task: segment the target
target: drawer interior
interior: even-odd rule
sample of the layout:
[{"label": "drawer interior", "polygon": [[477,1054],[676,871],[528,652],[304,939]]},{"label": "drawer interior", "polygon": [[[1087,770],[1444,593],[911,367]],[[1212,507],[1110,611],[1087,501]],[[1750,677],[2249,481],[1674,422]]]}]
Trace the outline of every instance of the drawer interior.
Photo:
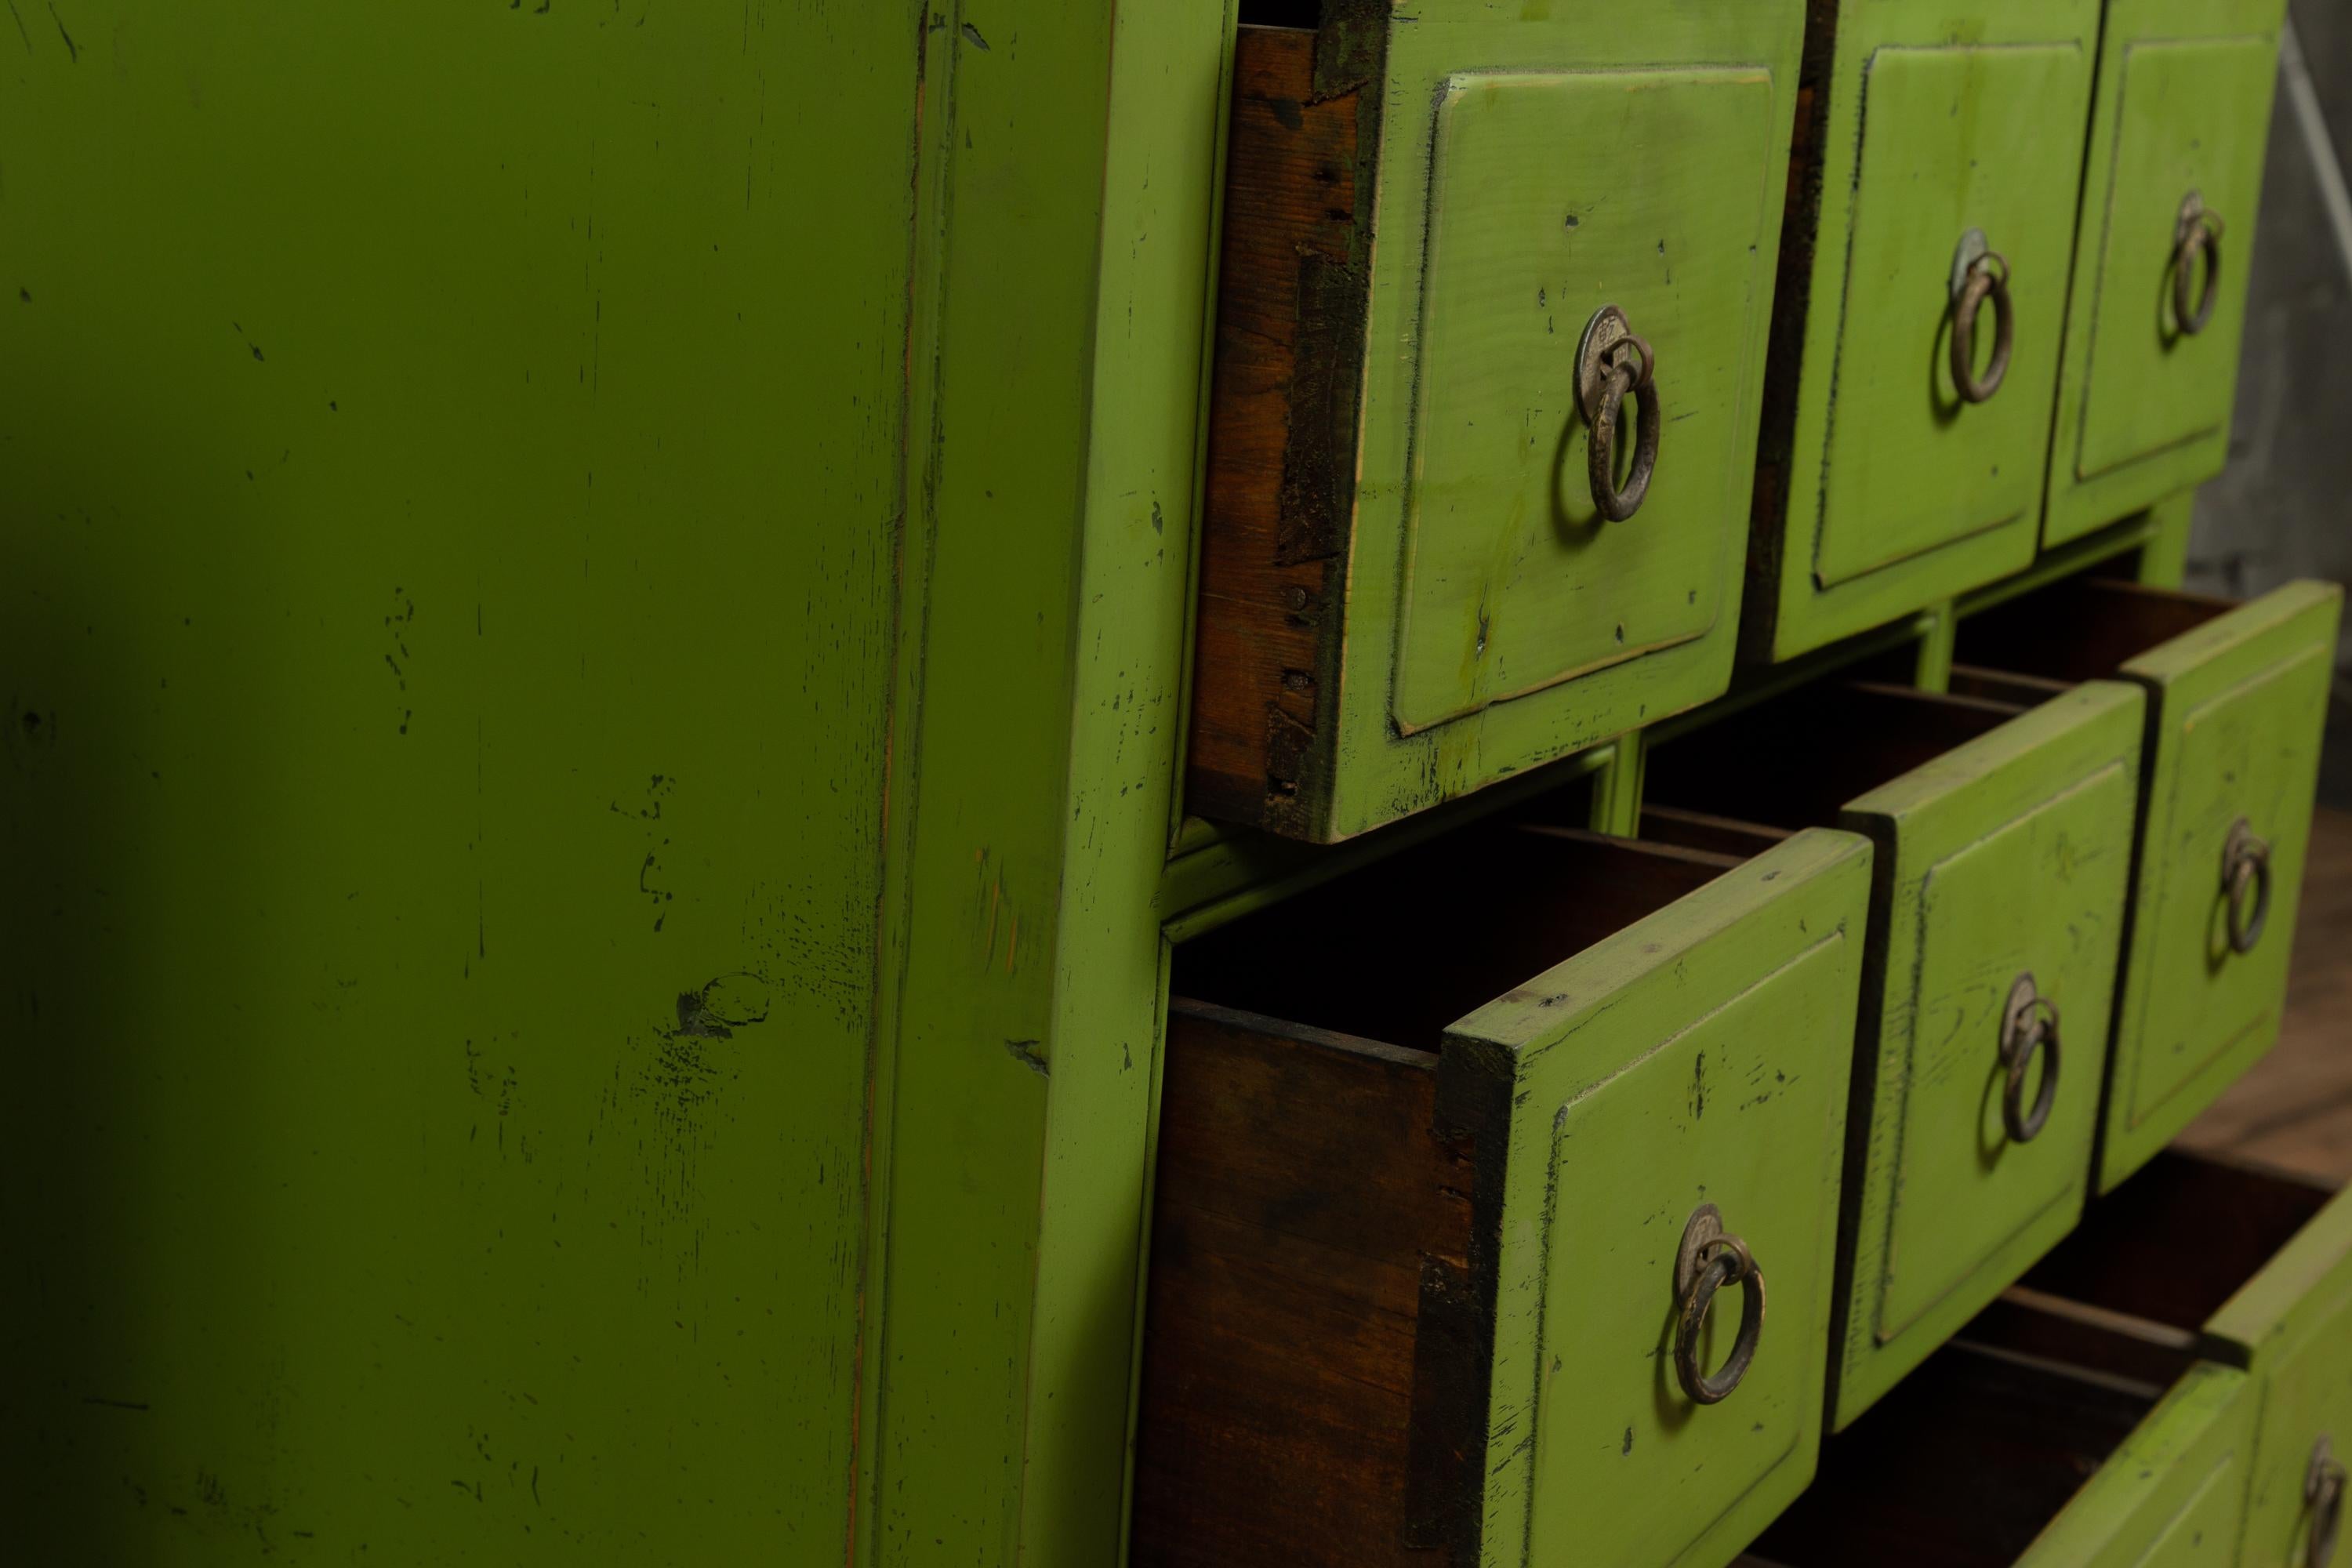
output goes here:
[{"label": "drawer interior", "polygon": [[2115,676],[2124,664],[2238,607],[2238,601],[2091,576],[2076,576],[2014,598],[1963,619],[1957,629],[1952,687],[1955,691],[2042,690]]},{"label": "drawer interior", "polygon": [[1960,1340],[1936,1353],[1844,1433],[1825,1442],[1815,1482],[1741,1560],[1749,1568],[1877,1568],[1895,1563],[1913,1568],[2009,1568],[2161,1401],[2167,1386]]},{"label": "drawer interior", "polygon": [[1997,728],[2023,710],[2026,704],[1999,698],[1940,694],[1867,682],[1828,682],[1753,707],[1656,747],[1648,757],[1642,831],[1646,838],[1724,853],[1751,854],[1801,827],[1835,826],[1846,804]]},{"label": "drawer interior", "polygon": [[2012,1317],[2024,1310],[2081,1318],[2070,1306],[2111,1315],[2110,1327],[2128,1329],[2133,1320],[2192,1336],[2238,1289],[2261,1271],[2334,1195],[2328,1188],[2293,1175],[2171,1150],[2161,1152],[2134,1176],[2094,1205],[2075,1232],[2025,1277],[2021,1289],[2003,1309]]},{"label": "drawer interior", "polygon": [[1738,862],[1733,857],[1695,848],[1634,843],[1573,829],[1496,824],[1450,834],[1218,929],[1177,949],[1171,987],[1175,998],[1417,1050],[1436,1052],[1447,1026],[1558,963],[1699,888]]}]

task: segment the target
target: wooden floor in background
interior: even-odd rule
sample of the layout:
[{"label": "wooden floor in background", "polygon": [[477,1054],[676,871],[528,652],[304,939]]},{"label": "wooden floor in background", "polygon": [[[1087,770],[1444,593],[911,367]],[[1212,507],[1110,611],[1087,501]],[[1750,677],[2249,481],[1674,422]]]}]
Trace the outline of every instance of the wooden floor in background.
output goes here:
[{"label": "wooden floor in background", "polygon": [[2227,1153],[2352,1184],[2352,812],[2322,809],[2315,816],[2280,1040],[2273,1052],[2186,1131],[2182,1141],[2200,1149]]}]

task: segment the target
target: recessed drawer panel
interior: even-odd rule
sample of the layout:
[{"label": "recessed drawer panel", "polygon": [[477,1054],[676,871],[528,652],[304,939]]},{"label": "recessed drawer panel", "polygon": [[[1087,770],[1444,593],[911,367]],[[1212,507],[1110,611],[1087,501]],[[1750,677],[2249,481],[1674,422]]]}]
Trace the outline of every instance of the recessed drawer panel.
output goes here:
[{"label": "recessed drawer panel", "polygon": [[2227,449],[2278,56],[2281,0],[2116,0],[2109,5],[2084,186],[2044,538],[2053,546],[2091,531],[2221,472]]},{"label": "recessed drawer panel", "polygon": [[1754,708],[1661,745],[1651,754],[1644,832],[1685,843],[1742,813],[1763,833],[1833,821],[1874,838],[1876,872],[1859,1042],[1832,1425],[1848,1425],[2071,1228],[2085,1195],[2129,878],[2144,701],[2132,686],[2088,685],[2032,709],[1884,688],[1833,683]]},{"label": "recessed drawer panel", "polygon": [[1783,237],[1783,277],[1757,518],[1760,536],[1748,636],[1751,655],[1778,658],[1806,651],[2021,567],[2035,552],[2099,16],[2096,0],[2005,0],[1978,8],[1965,29],[1935,0],[1815,6],[1812,119],[1799,139],[1796,216]]},{"label": "recessed drawer panel", "polygon": [[1528,826],[1457,833],[1180,948],[1165,1066],[1139,1442],[1134,1561],[1143,1564],[1612,1564],[1621,1568],[1718,1568],[1803,1487],[1818,1448],[1844,1112],[1871,850],[1852,835],[1808,832],[1748,861]]},{"label": "recessed drawer panel", "polygon": [[1238,44],[1210,426],[1187,789],[1191,810],[1306,840],[1339,840],[1707,700],[1729,679],[1803,7],[1800,0],[1660,7],[1635,18],[1596,0],[1500,9],[1472,0],[1435,0],[1389,18],[1384,7],[1336,7],[1320,30],[1244,26]]},{"label": "recessed drawer panel", "polygon": [[2077,579],[1999,606],[1962,623],[1956,686],[2023,674],[2053,689],[2066,680],[2116,675],[2147,690],[2148,728],[2137,868],[2100,1166],[2100,1186],[2110,1187],[2152,1155],[2275,1041],[2305,862],[2342,592],[2332,584],[2294,584],[2247,605],[2119,584]]}]

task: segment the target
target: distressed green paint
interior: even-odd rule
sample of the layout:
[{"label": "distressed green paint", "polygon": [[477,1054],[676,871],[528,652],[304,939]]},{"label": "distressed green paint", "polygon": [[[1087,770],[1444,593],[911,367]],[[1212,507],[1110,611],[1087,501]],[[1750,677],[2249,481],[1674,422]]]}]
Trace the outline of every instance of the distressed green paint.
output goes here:
[{"label": "distressed green paint", "polygon": [[[1802,20],[1798,0],[1727,7],[1699,0],[1664,0],[1632,28],[1603,0],[1562,0],[1507,20],[1478,0],[1432,0],[1392,26],[1387,51],[1376,227],[1382,238],[1371,289],[1346,649],[1328,836],[1344,837],[1605,740],[1717,694],[1730,675],[1744,528]],[[1584,485],[1584,426],[1565,390],[1579,336],[1594,309],[1615,300],[1657,349],[1666,434],[1651,500],[1630,523],[1595,522]],[[1508,108],[1464,109],[1491,79]],[[1553,156],[1522,159],[1518,151],[1549,132]],[[1454,160],[1432,191],[1433,157]],[[1435,237],[1426,258],[1410,237]]]},{"label": "distressed green paint", "polygon": [[[2087,159],[2044,526],[2045,542],[2062,544],[2220,473],[2225,459],[2285,0],[2109,0]],[[2200,334],[2182,335],[2173,311],[2168,272],[2181,202],[2193,190],[2223,222],[2221,286],[2210,322]]]},{"label": "distressed green paint", "polygon": [[2339,1461],[2352,1428],[2352,1197],[2338,1195],[2209,1321],[2206,1331],[2213,1352],[2251,1370],[2263,1389],[2255,1465],[2247,1508],[2244,1562],[2249,1564],[2305,1563],[2313,1519],[2303,1489],[2315,1442],[2327,1436]]},{"label": "distressed green paint", "polygon": [[887,1272],[881,1289],[860,1551],[876,1564],[1106,1563],[1118,1554],[1162,948],[1153,898],[1171,822],[1213,179],[1230,20],[1223,2],[1153,5],[974,0],[938,11],[924,34],[922,167],[916,228],[904,668],[912,674],[892,771],[895,882],[885,925],[898,955],[885,1047],[890,1068]]},{"label": "distressed green paint", "polygon": [[2107,1459],[2021,1557],[2014,1568],[2236,1568],[2250,1467],[2255,1461],[2254,1426],[2259,1399],[2246,1374],[2232,1368],[2199,1363]]},{"label": "distressed green paint", "polygon": [[[2120,673],[2147,689],[2148,725],[2139,847],[2123,991],[2116,1024],[2099,1181],[2103,1192],[2130,1174],[2268,1049],[2276,1038],[2304,870],[2342,589],[2305,581],[2281,588],[2126,663]],[[2274,884],[2266,929],[2251,953],[2236,954],[2227,944],[2222,851],[2231,826],[2242,816],[2269,845]]]},{"label": "distressed green paint", "polygon": [[[1397,655],[1395,720],[1405,730],[1424,730],[1532,690],[1669,652],[1703,637],[1731,609],[1746,464],[1734,458],[1749,432],[1735,423],[1763,271],[1758,248],[1779,205],[1756,155],[1778,130],[1776,81],[1769,68],[1735,66],[1695,70],[1464,73],[1444,83],[1438,101],[1405,520],[1407,559]],[[1611,524],[1595,510],[1583,452],[1591,433],[1577,414],[1577,340],[1595,310],[1613,302],[1671,366],[1657,383],[1673,419],[1671,454],[1634,524]],[[1606,185],[1584,196],[1561,150],[1613,152]]]},{"label": "distressed green paint", "polygon": [[[1857,1083],[1868,1092],[1853,1203],[1854,1233],[1832,1413],[1835,1426],[1846,1426],[2074,1226],[2088,1177],[2130,869],[2144,704],[2139,689],[2121,682],[2093,682],[2070,691],[1849,805],[1841,820],[1876,844],[1870,980]],[[2012,984],[2025,973],[2060,1013],[2062,1065],[2050,1121],[2031,1142],[2012,1142],[2003,1121],[2002,1018]]]},{"label": "distressed green paint", "polygon": [[[1849,834],[1805,831],[1456,1024],[1446,1038],[1448,1088],[1492,1107],[1507,1148],[1482,1151],[1481,1189],[1499,1163],[1499,1203],[1480,1212],[1499,1247],[1481,1563],[1720,1568],[1807,1484],[1817,1455],[1850,1050],[1871,852]],[[1711,1200],[1764,1268],[1770,1310],[1754,1367],[1723,1405],[1694,1408],[1671,1371],[1675,1248],[1692,1210]],[[1715,1330],[1715,1360],[1728,1352],[1728,1326]]]},{"label": "distressed green paint", "polygon": [[60,0],[0,32],[5,184],[0,575],[7,973],[12,1327],[25,1347],[0,1425],[9,1545],[26,1563],[842,1563],[848,1549],[866,1201],[863,1176],[900,484],[917,16],[907,5],[733,6],[139,5]]},{"label": "distressed green paint", "polygon": [[[1807,651],[2027,565],[2036,548],[2044,461],[2070,267],[2078,164],[2089,103],[2099,8],[2095,0],[2011,0],[1973,7],[1964,22],[1938,0],[1864,5],[1849,0],[1839,8],[1822,148],[1817,239],[1802,315],[1804,329],[1783,528],[1776,579],[1756,584],[1776,606],[1769,651],[1777,659]],[[1971,228],[2008,259],[2014,316],[2014,355],[2000,390],[1980,405],[1961,401],[1948,368],[1954,255]],[[1979,369],[1990,363],[1993,332],[1989,305],[1977,328]]]}]

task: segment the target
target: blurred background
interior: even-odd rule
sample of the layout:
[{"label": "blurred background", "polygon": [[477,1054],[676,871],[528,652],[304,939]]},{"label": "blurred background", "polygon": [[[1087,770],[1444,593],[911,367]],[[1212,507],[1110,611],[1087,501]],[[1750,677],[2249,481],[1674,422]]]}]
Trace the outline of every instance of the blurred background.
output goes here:
[{"label": "blurred background", "polygon": [[[2235,594],[2257,593],[2295,577],[2317,576],[2352,584],[2352,207],[2345,171],[2352,163],[2352,6],[2340,0],[2291,0],[2249,304],[2230,468],[2199,494],[2189,569],[2189,586]],[[2189,1130],[2188,1142],[2342,1181],[2352,1180],[2352,622],[2340,648],[2288,998],[2278,1048]]]},{"label": "blurred background", "polygon": [[[2352,584],[2352,197],[2347,197],[2346,169],[2352,164],[2352,6],[2340,0],[2291,0],[2252,272],[2230,468],[2200,493],[2189,561],[2189,586],[2238,595],[2259,593],[2296,577],[2321,577]],[[2339,653],[2320,795],[2324,805],[2352,811],[2352,621]]]}]

